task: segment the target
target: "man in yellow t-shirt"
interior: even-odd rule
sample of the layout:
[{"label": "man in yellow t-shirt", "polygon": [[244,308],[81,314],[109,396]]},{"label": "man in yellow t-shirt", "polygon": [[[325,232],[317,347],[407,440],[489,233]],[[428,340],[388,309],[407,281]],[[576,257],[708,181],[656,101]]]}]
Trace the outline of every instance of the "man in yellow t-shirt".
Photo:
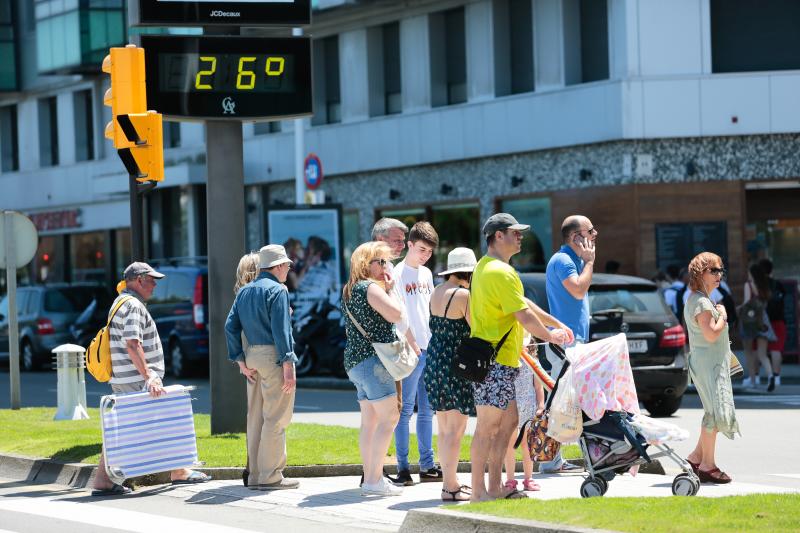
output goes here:
[{"label": "man in yellow t-shirt", "polygon": [[[518,420],[514,382],[520,367],[520,355],[523,345],[523,328],[539,339],[559,344],[572,342],[572,333],[567,329],[557,328],[548,330],[541,318],[547,314],[534,312],[525,298],[521,281],[516,271],[508,264],[511,257],[520,252],[523,232],[529,229],[528,225],[519,224],[514,217],[506,213],[499,213],[490,217],[482,227],[488,248],[487,254],[478,262],[472,277],[470,302],[471,336],[487,340],[496,346],[506,333],[510,332],[490,367],[484,382],[472,384],[477,408],[477,423],[470,451],[472,466],[472,502],[500,498],[516,498],[525,497],[523,493],[503,488],[501,477],[503,460],[512,432],[516,429]],[[488,460],[489,487],[485,485],[484,470]],[[550,325],[562,325],[551,321]]]}]

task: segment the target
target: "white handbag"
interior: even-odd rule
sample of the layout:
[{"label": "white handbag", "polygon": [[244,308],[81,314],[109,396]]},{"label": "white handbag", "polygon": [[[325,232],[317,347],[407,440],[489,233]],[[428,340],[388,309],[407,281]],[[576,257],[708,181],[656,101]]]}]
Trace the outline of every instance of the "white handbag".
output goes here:
[{"label": "white handbag", "polygon": [[574,381],[574,374],[573,367],[569,366],[564,374],[558,381],[558,387],[553,398],[548,415],[548,422],[547,435],[563,444],[577,441],[581,435],[583,427],[582,416],[582,410],[578,402]]},{"label": "white handbag", "polygon": [[398,339],[388,343],[374,342],[342,301],[342,305],[350,319],[361,334],[371,343],[381,362],[396,381],[400,381],[410,375],[417,366],[419,359],[412,349],[405,336],[399,332],[396,332]]}]

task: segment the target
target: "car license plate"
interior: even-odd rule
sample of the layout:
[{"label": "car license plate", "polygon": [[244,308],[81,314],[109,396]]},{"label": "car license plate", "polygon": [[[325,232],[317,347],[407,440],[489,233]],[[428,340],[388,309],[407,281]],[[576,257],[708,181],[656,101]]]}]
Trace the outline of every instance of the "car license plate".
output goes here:
[{"label": "car license plate", "polygon": [[647,340],[628,340],[629,353],[643,353],[647,352]]}]

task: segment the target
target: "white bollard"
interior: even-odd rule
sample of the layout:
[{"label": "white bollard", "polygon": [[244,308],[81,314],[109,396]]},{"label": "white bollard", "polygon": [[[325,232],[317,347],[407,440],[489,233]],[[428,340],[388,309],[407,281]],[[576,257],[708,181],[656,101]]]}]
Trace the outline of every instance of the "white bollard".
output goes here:
[{"label": "white bollard", "polygon": [[85,368],[84,347],[72,344],[64,344],[55,348],[51,351],[56,354],[57,386],[58,409],[54,417],[55,420],[77,420],[89,418],[86,408],[86,393],[84,369]]}]

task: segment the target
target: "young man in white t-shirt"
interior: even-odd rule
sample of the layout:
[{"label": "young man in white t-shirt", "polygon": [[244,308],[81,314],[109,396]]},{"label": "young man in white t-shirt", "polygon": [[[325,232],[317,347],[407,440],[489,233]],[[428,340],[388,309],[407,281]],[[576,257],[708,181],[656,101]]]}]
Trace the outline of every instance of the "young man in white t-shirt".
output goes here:
[{"label": "young man in white t-shirt", "polygon": [[417,418],[416,429],[420,459],[420,482],[442,481],[442,471],[435,466],[432,442],[432,424],[433,412],[429,403],[423,377],[426,360],[426,352],[431,335],[429,325],[431,295],[434,287],[432,273],[424,264],[429,260],[439,242],[437,233],[428,222],[417,222],[409,232],[407,256],[394,267],[394,277],[405,304],[409,329],[420,352],[419,362],[413,373],[402,381],[402,408],[399,422],[395,430],[395,439],[398,468],[397,482],[407,485],[414,485],[410,473],[408,460],[409,444],[409,424],[416,402],[417,408]]}]

